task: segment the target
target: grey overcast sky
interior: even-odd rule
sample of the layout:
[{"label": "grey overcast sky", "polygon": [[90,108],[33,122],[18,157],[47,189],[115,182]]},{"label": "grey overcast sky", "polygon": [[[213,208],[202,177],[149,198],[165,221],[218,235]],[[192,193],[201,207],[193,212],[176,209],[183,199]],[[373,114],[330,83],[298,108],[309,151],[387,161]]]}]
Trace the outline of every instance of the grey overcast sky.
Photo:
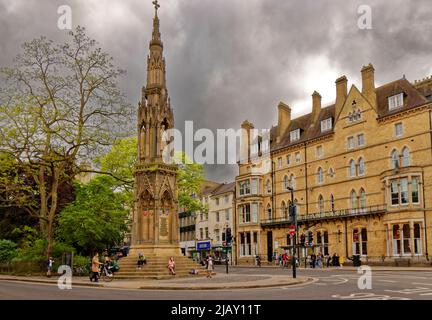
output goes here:
[{"label": "grey overcast sky", "polygon": [[[159,0],[161,6],[159,13],[167,67],[168,88],[175,114],[176,127],[182,129],[186,120],[194,120],[194,128],[237,128],[245,118],[254,123],[256,128],[267,128],[277,123],[277,103],[283,101],[292,107],[294,117],[310,112],[312,91],[316,90],[322,94],[324,106],[335,100],[334,80],[338,77],[346,74],[350,84],[360,85],[360,68],[370,62],[374,64],[376,70],[375,77],[377,85],[400,78],[404,75],[411,81],[432,75],[432,0],[426,0],[231,0]],[[136,105],[145,79],[146,61],[154,11],[151,0],[0,0],[0,66],[10,65],[23,42],[44,35],[55,40],[64,40],[67,32],[57,29],[58,10],[59,5],[68,5],[72,8],[73,27],[80,25],[86,27],[88,34],[99,42],[102,47],[114,57],[116,64],[129,71],[121,83],[130,103]],[[235,165],[207,165],[207,178],[221,182],[233,180],[238,169]],[[372,29],[360,30],[357,23],[360,15],[357,11],[360,5],[369,5],[372,10]]]}]

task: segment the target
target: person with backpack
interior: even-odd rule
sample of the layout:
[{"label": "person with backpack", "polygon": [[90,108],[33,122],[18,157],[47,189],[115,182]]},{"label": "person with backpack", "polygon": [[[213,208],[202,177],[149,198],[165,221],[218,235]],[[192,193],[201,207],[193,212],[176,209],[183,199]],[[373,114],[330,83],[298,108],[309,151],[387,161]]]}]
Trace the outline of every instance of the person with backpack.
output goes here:
[{"label": "person with backpack", "polygon": [[51,257],[50,256],[46,263],[47,267],[47,276],[48,278],[51,277],[52,269],[53,269],[54,259]]}]

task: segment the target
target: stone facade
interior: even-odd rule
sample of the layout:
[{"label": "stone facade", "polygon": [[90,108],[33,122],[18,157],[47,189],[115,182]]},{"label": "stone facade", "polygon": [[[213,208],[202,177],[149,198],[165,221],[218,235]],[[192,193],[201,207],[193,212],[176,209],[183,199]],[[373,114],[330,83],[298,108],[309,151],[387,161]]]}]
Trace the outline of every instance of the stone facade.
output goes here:
[{"label": "stone facade", "polygon": [[[289,236],[291,195],[290,188],[294,190],[293,197],[298,219],[297,239],[304,235],[307,242],[312,234],[312,245],[299,248],[300,257],[304,257],[313,251],[349,257],[359,254],[370,263],[391,263],[405,261],[430,264],[429,253],[432,249],[432,79],[428,78],[411,83],[404,78],[376,87],[374,80],[374,69],[371,64],[362,68],[362,89],[353,84],[348,92],[346,76],[336,79],[336,102],[332,105],[322,108],[320,95],[315,91],[312,96],[312,113],[291,120],[291,108],[282,102],[278,107],[278,125],[270,129],[270,153],[261,153],[259,145],[258,154],[247,149],[246,161],[239,164],[239,174],[236,178],[236,217],[238,226],[236,236],[238,263],[253,263],[253,256],[259,254],[263,261],[273,261],[276,253],[292,249],[293,239]],[[242,150],[255,143],[252,139],[252,134],[244,133],[242,139]],[[246,120],[242,125],[244,132],[251,132],[253,125]]]},{"label": "stone facade", "polygon": [[234,194],[235,182],[230,183],[219,184],[215,187],[201,194],[201,199],[202,203],[207,205],[208,210],[205,212],[198,212],[196,218],[196,235],[197,243],[210,241],[211,245],[211,249],[202,251],[200,255],[204,256],[211,253],[218,260],[226,257],[224,250],[227,244],[227,231],[229,228],[232,236],[234,233],[234,203],[235,199]]},{"label": "stone facade", "polygon": [[149,47],[149,54],[147,60],[147,84],[142,89],[142,98],[138,106],[138,162],[135,169],[135,207],[133,219],[131,252],[134,256],[138,251],[145,254],[176,255],[180,254],[179,238],[178,207],[176,184],[176,174],[177,166],[166,164],[163,158],[164,142],[162,138],[164,131],[174,127],[174,118],[166,86],[165,69],[165,60],[163,56],[163,45],[159,28],[159,19],[157,15],[158,4],[155,0],[155,16],[153,22],[153,32]]}]

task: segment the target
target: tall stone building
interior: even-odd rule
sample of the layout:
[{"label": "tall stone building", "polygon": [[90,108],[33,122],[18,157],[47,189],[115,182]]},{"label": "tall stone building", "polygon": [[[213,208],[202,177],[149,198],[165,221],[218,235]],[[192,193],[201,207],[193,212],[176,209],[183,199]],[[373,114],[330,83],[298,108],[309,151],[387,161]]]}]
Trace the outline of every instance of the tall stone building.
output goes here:
[{"label": "tall stone building", "polygon": [[[336,80],[336,102],[330,106],[322,107],[320,93],[314,92],[312,96],[312,112],[296,119],[291,119],[291,107],[281,102],[278,107],[278,124],[270,129],[270,152],[267,157],[259,157],[250,134],[244,134],[243,139],[248,147],[246,161],[239,164],[239,174],[236,178],[236,197],[237,223],[236,242],[238,246],[237,254],[239,263],[253,263],[253,256],[257,254],[269,262],[274,260],[275,254],[292,249],[292,239],[289,235],[290,220],[288,210],[291,205],[295,206],[298,216],[298,239],[304,237],[305,246],[299,249],[300,256],[304,257],[313,251],[350,257],[357,254],[369,263],[432,263],[429,257],[432,247],[432,77],[410,83],[405,77],[377,87],[375,83],[375,70],[371,64],[361,69],[362,84],[360,88],[353,84],[348,91],[347,79],[344,75]],[[251,129],[254,125],[245,120],[241,128]],[[294,204],[291,200],[291,187],[294,191]]]},{"label": "tall stone building", "polygon": [[133,255],[137,252],[176,255],[180,253],[179,240],[179,228],[177,212],[178,205],[176,187],[176,166],[164,163],[163,155],[164,143],[162,137],[164,131],[174,127],[174,119],[166,84],[166,77],[165,60],[163,56],[163,45],[159,28],[159,19],[157,13],[159,6],[155,0],[155,12],[152,36],[149,47],[149,54],[147,60],[147,84],[142,89],[142,97],[138,107],[138,163],[135,169],[135,208],[133,220],[132,245],[131,250]]}]

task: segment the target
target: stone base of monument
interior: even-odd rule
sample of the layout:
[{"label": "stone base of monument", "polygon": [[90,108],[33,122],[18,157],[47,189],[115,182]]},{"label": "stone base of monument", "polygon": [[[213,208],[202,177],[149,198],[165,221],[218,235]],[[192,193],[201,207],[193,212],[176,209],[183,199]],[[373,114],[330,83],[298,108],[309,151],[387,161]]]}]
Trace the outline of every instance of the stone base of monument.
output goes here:
[{"label": "stone base of monument", "polygon": [[[163,245],[159,244],[157,247],[149,245],[132,246],[128,256],[120,259],[119,261],[120,269],[115,275],[115,279],[165,279],[181,277],[197,277],[206,275],[206,271],[204,267],[196,263],[190,259],[182,255],[179,246],[169,245]],[[176,265],[176,276],[171,275],[168,269],[168,261],[171,256],[174,257]],[[138,267],[138,253],[142,253],[146,258],[146,264],[144,264],[140,270]],[[196,274],[192,274],[193,269],[194,270],[199,272]]]},{"label": "stone base of monument", "polygon": [[129,253],[129,256],[134,256],[138,257],[138,254],[141,253],[145,255],[145,256],[149,255],[168,256],[172,255],[173,256],[177,256],[181,255],[181,250],[179,245],[159,243],[158,245],[150,244],[145,244],[135,245],[131,246]]}]

